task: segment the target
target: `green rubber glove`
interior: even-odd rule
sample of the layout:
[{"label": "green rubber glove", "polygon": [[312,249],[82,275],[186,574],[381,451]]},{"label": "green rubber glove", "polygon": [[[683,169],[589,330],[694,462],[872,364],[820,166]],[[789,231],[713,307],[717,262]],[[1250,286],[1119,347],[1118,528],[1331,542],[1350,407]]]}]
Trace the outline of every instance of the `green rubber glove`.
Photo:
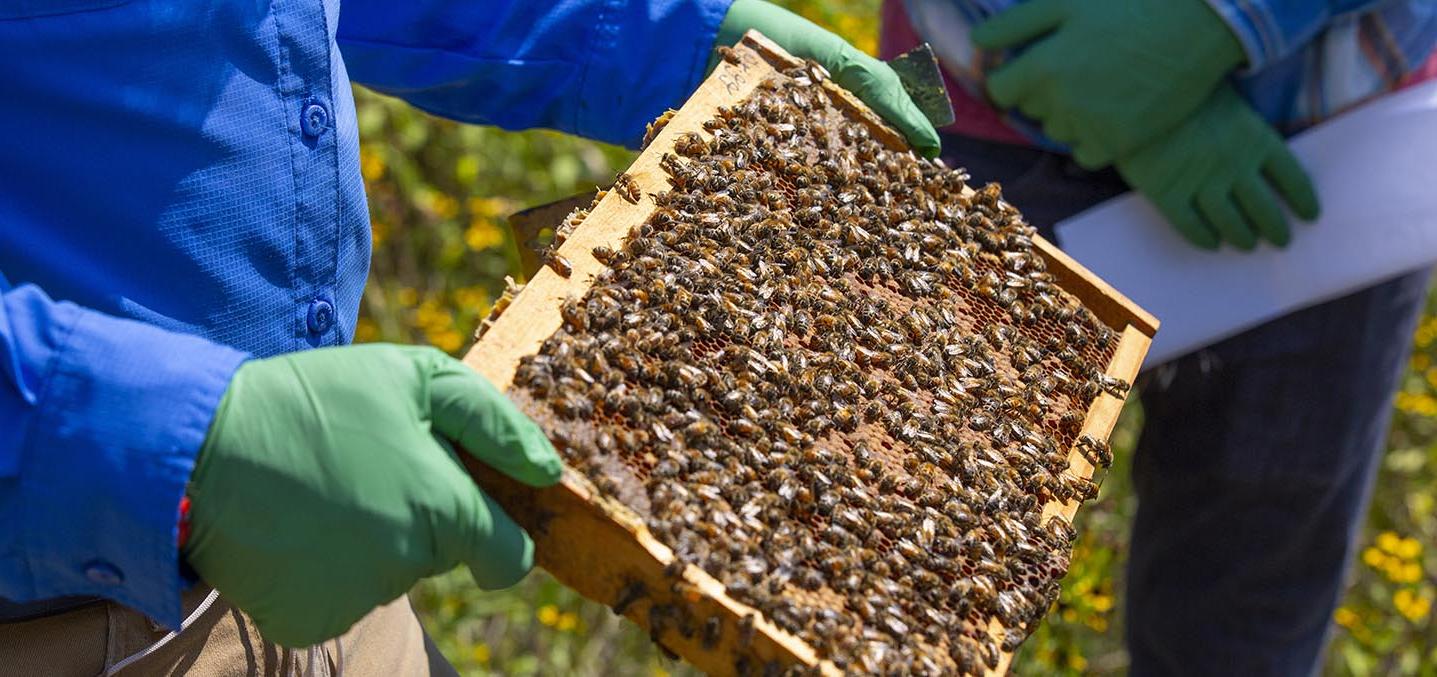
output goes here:
[{"label": "green rubber glove", "polygon": [[1281,197],[1299,217],[1309,221],[1319,214],[1319,204],[1312,182],[1284,141],[1229,85],[1223,84],[1186,121],[1165,137],[1116,162],[1117,170],[1132,188],[1146,195],[1185,238],[1201,248],[1215,249],[1222,240],[1244,250],[1252,249],[1259,238],[1283,247],[1290,241],[1289,226],[1276,198]]},{"label": "green rubber glove", "polygon": [[1031,0],[1016,5],[974,28],[971,41],[987,51],[1027,46],[1022,53],[987,76],[987,90],[994,103],[1006,109],[1014,108],[1042,123],[1046,136],[1071,146],[1075,160],[1089,170],[1105,166],[1172,129],[1200,105],[1219,82],[1246,59],[1240,43],[1224,21],[1202,0]]},{"label": "green rubber glove", "polygon": [[519,581],[532,567],[533,545],[525,533],[469,479],[450,443],[455,443],[498,470],[533,486],[557,482],[563,466],[542,432],[487,381],[461,363],[434,349],[376,344],[314,350],[244,363],[229,385],[198,458],[190,486],[192,532],[184,554],[196,572],[254,620],[267,639],[284,646],[307,646],[339,635],[374,607],[403,595],[419,579],[466,563],[481,588],[502,588]]},{"label": "green rubber glove", "polygon": [[[941,150],[938,134],[932,125],[912,101],[902,85],[897,74],[884,62],[859,50],[840,37],[789,11],[762,0],[734,0],[718,31],[715,46],[733,46],[748,29],[755,29],[795,56],[813,60],[828,70],[836,83],[853,93],[907,138],[911,146],[924,157],[937,157]],[[715,55],[710,61],[710,70],[718,62]]]}]

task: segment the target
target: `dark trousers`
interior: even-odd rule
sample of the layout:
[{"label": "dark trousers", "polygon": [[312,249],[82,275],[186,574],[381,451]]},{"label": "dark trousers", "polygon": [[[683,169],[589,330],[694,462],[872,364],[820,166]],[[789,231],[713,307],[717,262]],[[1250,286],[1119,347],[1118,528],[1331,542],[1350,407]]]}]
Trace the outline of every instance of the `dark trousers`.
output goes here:
[{"label": "dark trousers", "polygon": [[[1394,393],[1405,365],[1412,335],[1426,296],[1428,273],[1425,269],[1283,317],[1152,370],[1139,383],[1146,420],[1134,457],[1133,482],[1139,500],[1127,566],[1126,635],[1134,675],[1305,675],[1317,672],[1385,441]],[[943,140],[947,165],[968,168],[974,186],[997,180],[1007,198],[1049,239],[1055,222],[1129,190],[1113,171],[1087,172],[1062,155],[950,136]]]}]

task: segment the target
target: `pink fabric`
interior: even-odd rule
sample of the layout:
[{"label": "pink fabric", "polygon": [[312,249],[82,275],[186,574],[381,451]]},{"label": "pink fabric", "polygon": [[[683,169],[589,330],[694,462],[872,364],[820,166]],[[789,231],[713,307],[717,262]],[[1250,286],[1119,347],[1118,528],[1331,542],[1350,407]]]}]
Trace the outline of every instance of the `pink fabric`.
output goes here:
[{"label": "pink fabric", "polygon": [[[1006,125],[1002,120],[999,113],[986,102],[971,95],[962,86],[951,79],[945,71],[944,78],[955,113],[955,122],[941,131],[997,142],[1027,146],[1032,144],[1020,134]],[[900,0],[885,0],[881,9],[881,24],[879,46],[879,58],[888,59],[908,51],[922,42],[912,25]]]},{"label": "pink fabric", "polygon": [[1437,78],[1437,51],[1434,51],[1422,65],[1418,68],[1404,77],[1398,87],[1400,89],[1408,87]]}]

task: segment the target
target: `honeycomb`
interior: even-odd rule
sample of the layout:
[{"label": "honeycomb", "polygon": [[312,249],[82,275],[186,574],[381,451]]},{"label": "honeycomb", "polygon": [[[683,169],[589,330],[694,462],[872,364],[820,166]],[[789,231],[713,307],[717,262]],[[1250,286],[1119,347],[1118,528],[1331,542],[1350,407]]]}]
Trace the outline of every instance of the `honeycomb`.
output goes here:
[{"label": "honeycomb", "polygon": [[[805,641],[840,670],[886,674],[975,674],[994,667],[1030,633],[1054,601],[1069,561],[1073,532],[1063,517],[1042,514],[1048,502],[1092,498],[1097,485],[1068,471],[1068,450],[1076,448],[1099,467],[1110,461],[1104,442],[1080,435],[1085,413],[1101,391],[1123,396],[1128,385],[1104,375],[1118,337],[1053,282],[1033,244],[1034,231],[993,185],[969,191],[966,173],[882,146],[824,95],[820,71],[808,66],[786,70],[704,124],[707,135],[683,133],[661,161],[670,189],[654,197],[658,209],[616,249],[596,248],[593,255],[608,266],[584,295],[564,301],[563,326],[520,363],[510,395],[549,435],[569,466],[583,471],[598,491],[630,507],[683,564],[698,566],[725,585],[727,593]],[[723,628],[666,606],[649,613],[655,636],[664,624],[707,642]],[[739,674],[776,671],[740,657]],[[622,174],[614,186],[627,200],[639,199]],[[551,254],[548,263],[567,275],[568,263]]]}]

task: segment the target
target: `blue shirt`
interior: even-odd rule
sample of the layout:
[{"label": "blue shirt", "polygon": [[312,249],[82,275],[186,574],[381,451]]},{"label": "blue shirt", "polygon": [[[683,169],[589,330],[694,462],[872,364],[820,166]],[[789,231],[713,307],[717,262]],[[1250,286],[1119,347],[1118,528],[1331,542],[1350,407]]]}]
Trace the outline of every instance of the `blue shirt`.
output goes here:
[{"label": "blue shirt", "polygon": [[242,360],[350,341],[367,272],[371,243],[350,80],[361,83],[448,118],[509,128],[549,127],[611,142],[637,144],[648,120],[683,101],[697,84],[729,0],[395,2],[318,0],[167,2],[147,0],[33,0],[0,6],[0,309],[0,597],[21,601],[68,595],[105,595],[176,628],[180,621],[177,506],[220,397]]},{"label": "blue shirt", "polygon": [[[1258,112],[1282,132],[1290,135],[1372,98],[1399,88],[1406,76],[1422,67],[1437,45],[1437,3],[1432,0],[1205,0],[1230,28],[1245,50],[1246,65],[1232,80]],[[903,0],[909,17],[919,34],[933,45],[946,69],[968,94],[982,101],[984,75],[995,63],[968,41],[970,27],[1024,0]],[[1019,114],[1005,116],[1005,122],[1034,142],[1057,150],[1064,147],[1043,137],[1037,125]]]}]

